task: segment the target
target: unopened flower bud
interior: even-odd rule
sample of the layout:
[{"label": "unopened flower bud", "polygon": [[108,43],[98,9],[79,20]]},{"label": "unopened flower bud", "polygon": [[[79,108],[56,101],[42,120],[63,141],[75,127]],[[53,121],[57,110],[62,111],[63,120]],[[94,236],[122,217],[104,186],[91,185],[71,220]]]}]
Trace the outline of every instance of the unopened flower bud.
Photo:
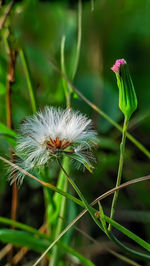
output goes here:
[{"label": "unopened flower bud", "polygon": [[129,120],[133,112],[136,110],[137,106],[137,99],[135,91],[133,84],[128,68],[126,61],[123,59],[117,59],[115,63],[111,69],[113,70],[116,75],[118,87],[119,87],[119,107],[123,113],[126,119]]}]

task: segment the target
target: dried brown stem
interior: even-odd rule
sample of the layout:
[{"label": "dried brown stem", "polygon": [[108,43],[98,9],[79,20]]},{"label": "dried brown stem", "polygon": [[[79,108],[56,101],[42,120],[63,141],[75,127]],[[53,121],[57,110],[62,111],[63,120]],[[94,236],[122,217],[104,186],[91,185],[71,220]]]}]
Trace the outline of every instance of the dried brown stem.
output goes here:
[{"label": "dried brown stem", "polygon": [[5,257],[11,249],[12,248],[12,244],[7,244],[6,247],[5,245],[3,249],[1,249],[0,254],[0,262],[3,258],[4,257]]},{"label": "dried brown stem", "polygon": [[[12,87],[15,81],[15,70],[17,54],[17,51],[9,49],[8,52],[9,59],[8,70],[7,82],[6,95],[6,101],[7,119],[7,124],[8,128],[12,129],[13,128],[12,119],[12,108],[11,101]],[[11,219],[16,220],[17,213],[18,197],[17,185],[15,181],[12,187],[12,194],[11,213]],[[13,248],[12,248],[9,253],[9,260],[11,260],[13,253]],[[13,162],[14,160],[14,155],[12,150],[10,147],[11,159]]]},{"label": "dried brown stem", "polygon": [[[11,103],[12,85],[14,84],[15,80],[15,70],[17,54],[17,51],[11,50],[9,52],[9,62],[8,73],[7,90],[6,102],[7,110],[7,123],[8,127],[12,129],[13,128],[12,119],[12,108]],[[17,206],[18,198],[17,187],[16,182],[14,182],[12,190],[12,203],[11,214],[11,218],[14,220],[16,220]],[[11,151],[11,158],[13,162],[14,160],[14,156],[12,150]]]},{"label": "dried brown stem", "polygon": [[[17,51],[13,50],[10,49],[8,53],[9,59],[8,73],[7,80],[7,89],[6,100],[7,118],[7,126],[11,129],[13,128],[12,121],[12,108],[11,103],[12,85],[14,84],[15,80],[15,70],[17,54]],[[12,203],[11,214],[11,218],[14,220],[16,220],[17,207],[18,195],[17,190],[17,186],[15,182],[14,182],[12,190]],[[12,150],[11,151],[11,158],[13,162],[14,160],[14,156]]]}]

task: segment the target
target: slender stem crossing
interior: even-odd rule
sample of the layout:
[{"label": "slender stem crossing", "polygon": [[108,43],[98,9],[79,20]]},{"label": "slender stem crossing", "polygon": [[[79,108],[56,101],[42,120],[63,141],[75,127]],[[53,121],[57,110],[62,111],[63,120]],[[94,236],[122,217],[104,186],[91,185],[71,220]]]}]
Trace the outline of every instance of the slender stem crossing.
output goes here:
[{"label": "slender stem crossing", "polygon": [[[124,159],[125,149],[126,138],[128,122],[125,118],[124,122],[122,134],[122,140],[120,146],[120,156],[118,172],[117,178],[116,187],[120,186],[122,174],[123,168]],[[119,193],[119,190],[116,190],[114,194],[112,203],[111,210],[110,218],[112,219],[114,218],[115,210],[116,205]],[[111,231],[111,227],[112,227],[110,223],[108,229],[110,231]]]}]

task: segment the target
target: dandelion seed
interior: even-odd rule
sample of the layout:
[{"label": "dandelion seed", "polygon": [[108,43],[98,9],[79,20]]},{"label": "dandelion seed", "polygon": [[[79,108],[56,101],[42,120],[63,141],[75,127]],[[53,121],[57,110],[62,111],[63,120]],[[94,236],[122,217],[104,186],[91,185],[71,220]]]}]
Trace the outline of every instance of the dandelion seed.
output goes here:
[{"label": "dandelion seed", "polygon": [[[20,157],[22,161],[20,165],[25,171],[30,171],[36,167],[44,165],[51,160],[64,155],[69,157],[72,159],[77,161],[82,164],[90,170],[92,167],[91,163],[92,155],[91,148],[95,146],[96,142],[96,132],[92,128],[92,121],[82,114],[78,112],[66,109],[64,110],[60,108],[46,107],[44,110],[26,119],[24,123],[21,126],[20,135],[17,141],[16,154]],[[17,180],[19,183],[23,181],[24,176],[21,172],[17,176]]]}]

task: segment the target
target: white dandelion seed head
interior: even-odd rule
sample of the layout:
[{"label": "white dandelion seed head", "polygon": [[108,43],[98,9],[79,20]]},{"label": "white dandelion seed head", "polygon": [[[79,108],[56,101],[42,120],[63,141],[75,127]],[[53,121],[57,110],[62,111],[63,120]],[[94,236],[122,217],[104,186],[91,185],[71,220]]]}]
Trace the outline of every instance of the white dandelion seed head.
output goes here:
[{"label": "white dandelion seed head", "polygon": [[[69,156],[69,153],[73,159],[74,154],[76,156],[75,161],[78,155],[78,162],[82,156],[81,164],[84,161],[88,162],[86,155],[96,143],[96,133],[92,127],[92,121],[82,114],[77,111],[52,107],[45,107],[43,111],[38,112],[37,114],[27,118],[21,126],[20,135],[17,141],[16,154],[23,160],[22,167],[27,171],[31,171],[34,167],[39,166],[46,164],[49,160],[61,154]],[[19,178],[23,179],[23,178],[20,172],[18,179]]]}]

